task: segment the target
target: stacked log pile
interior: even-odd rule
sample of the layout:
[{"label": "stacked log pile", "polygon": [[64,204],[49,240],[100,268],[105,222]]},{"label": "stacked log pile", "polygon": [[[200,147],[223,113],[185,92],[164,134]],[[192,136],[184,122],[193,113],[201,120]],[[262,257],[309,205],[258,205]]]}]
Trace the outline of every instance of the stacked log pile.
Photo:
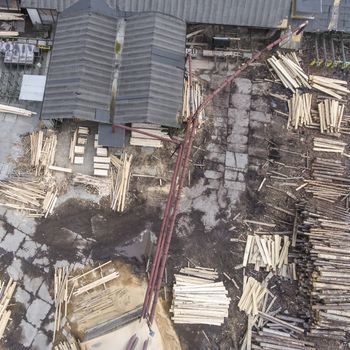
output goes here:
[{"label": "stacked log pile", "polygon": [[228,311],[230,300],[227,296],[228,292],[222,282],[214,282],[219,278],[216,270],[200,267],[194,268],[185,268],[181,269],[179,274],[175,274],[175,282],[173,290],[173,302],[171,310],[173,314],[172,318],[175,323],[190,324],[204,324],[221,326],[224,322],[224,318],[228,316]]},{"label": "stacked log pile", "polygon": [[11,180],[0,182],[0,206],[20,210],[24,212],[31,217],[46,217],[52,213],[56,203],[58,191],[55,186],[49,187],[38,181],[26,181],[22,179],[17,179],[13,178]]},{"label": "stacked log pile", "polygon": [[340,133],[341,129],[341,125],[343,117],[345,105],[339,103],[339,101],[331,99],[326,99],[318,103],[319,118],[320,120],[320,129],[321,133]]},{"label": "stacked log pile", "polygon": [[30,117],[37,114],[37,113],[31,111],[16,107],[8,106],[9,105],[0,104],[0,113],[11,114],[23,116],[28,117]]},{"label": "stacked log pile", "polygon": [[111,174],[112,183],[111,188],[111,210],[119,212],[123,212],[125,208],[127,192],[128,192],[129,188],[131,172],[131,166],[133,155],[128,155],[127,153],[123,153],[120,159],[112,154],[111,161],[112,165]]},{"label": "stacked log pile", "polygon": [[7,283],[6,285],[5,282],[0,282],[0,339],[2,339],[8,323],[10,319],[11,315],[11,310],[9,310],[10,302],[16,288],[16,281],[15,283],[11,277]]},{"label": "stacked log pile", "polygon": [[350,279],[349,275],[350,269],[350,215],[345,209],[338,207],[330,208],[324,207],[316,211],[309,208],[304,209],[303,234],[308,239],[300,243],[300,253],[297,263],[300,270],[299,276],[300,290],[306,297],[310,298],[311,312],[310,329],[309,334],[326,338],[332,338],[341,341],[346,339],[346,333],[350,326]]},{"label": "stacked log pile", "polygon": [[[190,97],[190,89],[189,85],[188,78],[185,78],[184,81],[183,107],[182,111],[182,115],[183,121],[187,121],[190,116],[190,101],[192,100],[193,102],[193,110],[196,110],[203,101],[202,85],[196,80],[193,80],[192,84],[193,86],[192,98],[191,100]],[[204,116],[204,111],[201,111],[198,117],[200,121],[203,120]]]},{"label": "stacked log pile", "polygon": [[350,93],[350,90],[347,89],[347,81],[340,80],[338,79],[328,78],[320,76],[310,75],[309,79],[311,87],[314,89],[333,97],[339,100],[346,96],[346,95]]},{"label": "stacked log pile", "polygon": [[289,237],[277,235],[248,235],[247,240],[243,261],[243,267],[245,267],[249,264],[254,264],[254,268],[257,272],[262,268],[268,271],[272,271],[279,276],[292,279],[296,279],[295,264],[288,262],[288,254],[290,243]]},{"label": "stacked log pile", "polygon": [[289,115],[288,120],[287,128],[290,129],[292,128],[297,130],[300,126],[312,124],[311,109],[312,95],[308,93],[302,94],[293,94],[293,96],[288,102]]},{"label": "stacked log pile", "polygon": [[341,160],[320,158],[321,157],[316,157],[312,164],[311,171],[312,180],[305,180],[306,185],[305,191],[312,194],[314,198],[326,201],[330,203],[334,203],[341,199],[346,198],[349,194],[349,187],[350,179],[347,175],[346,168]]}]

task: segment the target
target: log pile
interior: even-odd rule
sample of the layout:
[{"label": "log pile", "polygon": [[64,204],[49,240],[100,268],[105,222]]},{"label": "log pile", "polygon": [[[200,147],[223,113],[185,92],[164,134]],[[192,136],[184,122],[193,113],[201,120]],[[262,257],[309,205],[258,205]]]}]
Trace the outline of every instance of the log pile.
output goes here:
[{"label": "log pile", "polygon": [[245,267],[249,264],[254,264],[254,270],[259,271],[261,267],[267,271],[272,271],[277,275],[285,278],[296,279],[295,264],[293,263],[288,263],[288,254],[290,243],[289,236],[271,235],[248,235],[243,262],[243,266]]},{"label": "log pile", "polygon": [[55,186],[49,187],[45,186],[42,182],[34,181],[26,181],[22,179],[11,179],[11,180],[0,182],[0,206],[20,210],[24,212],[31,217],[46,217],[52,213],[56,203],[58,191]]},{"label": "log pile", "polygon": [[340,133],[342,120],[345,106],[344,104],[340,104],[339,101],[331,99],[326,99],[318,103],[318,108],[320,123],[320,129],[321,133]]},{"label": "log pile", "polygon": [[310,125],[312,123],[311,110],[312,95],[308,93],[300,94],[296,93],[288,102],[289,115],[288,120],[287,128],[290,129],[292,128],[296,130],[299,127],[306,125]]},{"label": "log pile", "polygon": [[313,150],[316,151],[334,153],[338,153],[343,154],[345,151],[346,143],[342,141],[327,138],[315,137],[313,141]]},{"label": "log pile", "polygon": [[300,65],[297,57],[295,53],[286,54],[278,53],[278,56],[273,56],[267,59],[268,62],[284,86],[290,90],[295,93],[297,89],[304,88],[310,89],[311,87],[308,82],[308,76],[303,70]]},{"label": "log pile", "polygon": [[31,111],[16,107],[8,106],[9,105],[0,104],[0,113],[10,114],[19,115],[21,116],[30,117],[37,114],[37,113]]},{"label": "log pile", "polygon": [[345,209],[337,207],[332,208],[328,206],[316,211],[306,207],[304,212],[305,216],[303,223],[303,233],[306,239],[299,244],[300,253],[297,262],[299,270],[299,278],[300,290],[310,301],[311,315],[309,335],[335,339],[340,341],[345,340],[346,333],[350,326],[350,250],[350,231],[349,214]]},{"label": "log pile", "polygon": [[111,162],[112,166],[111,171],[111,180],[112,182],[110,199],[111,197],[111,210],[119,212],[123,212],[125,208],[126,198],[129,188],[131,172],[131,166],[133,155],[128,155],[127,153],[123,153],[121,157],[119,158],[113,155],[111,157]]},{"label": "log pile", "polygon": [[345,165],[340,160],[332,159],[327,159],[316,157],[312,163],[311,172],[312,180],[305,180],[306,185],[305,191],[312,194],[314,198],[326,201],[330,203],[334,203],[343,198],[347,197],[349,193],[349,188],[350,178],[348,178]]},{"label": "log pile", "polygon": [[5,282],[1,282],[0,285],[0,339],[2,339],[8,323],[10,319],[11,315],[11,310],[9,310],[9,304],[16,288],[16,281],[15,283],[11,277],[6,285],[5,286]]},{"label": "log pile", "polygon": [[55,156],[57,144],[57,136],[52,130],[48,130],[45,137],[43,131],[34,132],[30,135],[31,147],[31,164],[35,169],[36,177],[42,174],[47,175],[50,170],[50,166],[53,166],[55,160]]},{"label": "log pile", "polygon": [[175,283],[173,289],[173,302],[171,310],[173,314],[172,320],[176,323],[187,324],[204,324],[221,326],[224,322],[224,320],[228,315],[230,300],[227,295],[228,293],[222,282],[214,282],[219,278],[216,270],[199,267],[195,268],[185,268],[181,269],[179,274],[175,274]]},{"label": "log pile", "polygon": [[339,100],[345,97],[350,93],[350,90],[347,89],[347,81],[340,80],[331,78],[328,78],[320,76],[310,75],[309,79],[311,87],[314,89],[333,97],[334,98]]}]

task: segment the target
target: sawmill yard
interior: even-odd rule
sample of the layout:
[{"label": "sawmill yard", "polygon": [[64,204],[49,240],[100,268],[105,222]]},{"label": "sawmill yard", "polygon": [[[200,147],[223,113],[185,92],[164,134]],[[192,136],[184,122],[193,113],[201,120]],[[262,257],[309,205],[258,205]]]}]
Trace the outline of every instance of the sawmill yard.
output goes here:
[{"label": "sawmill yard", "polygon": [[[167,320],[161,332],[165,348],[202,349],[238,349],[248,343],[294,344],[297,349],[345,349],[347,342],[347,272],[348,188],[347,184],[349,124],[347,96],[342,94],[344,109],[342,120],[337,119],[321,133],[317,103],[322,94],[312,89],[299,112],[299,121],[288,117],[287,101],[292,97],[292,92],[284,87],[271,67],[263,60],[250,69],[215,98],[209,107],[197,133],[169,256],[166,282],[161,296],[163,317],[171,318],[172,288],[182,266],[205,267],[218,271],[216,278],[223,282],[230,302],[227,317],[224,311],[221,328],[203,317],[203,324],[186,324],[180,316],[173,326]],[[3,115],[1,132],[3,161],[10,170],[3,176],[2,189],[15,192],[23,185],[23,189],[37,194],[35,201],[24,206],[14,196],[7,202],[20,207],[1,206],[1,271],[18,281],[11,308],[11,318],[2,341],[5,349],[48,349],[53,340],[84,339],[86,330],[99,323],[94,317],[94,294],[88,294],[81,300],[84,290],[73,288],[67,311],[65,299],[58,295],[66,273],[68,281],[75,281],[87,268],[113,261],[113,266],[99,269],[106,280],[87,279],[79,288],[111,281],[104,293],[116,293],[133,304],[126,306],[120,300],[112,303],[112,309],[105,309],[106,317],[120,315],[141,305],[145,288],[145,271],[152,241],[158,232],[175,160],[176,145],[165,144],[163,148],[125,147],[122,157],[110,150],[111,167],[124,169],[125,165],[113,165],[113,156],[122,162],[125,152],[131,159],[130,182],[125,201],[125,209],[119,213],[111,210],[110,188],[102,176],[97,184],[92,183],[93,154],[89,166],[69,165],[70,144],[80,127],[87,128],[90,142],[95,140],[90,124],[67,123],[55,130],[49,131],[42,127],[37,117]],[[194,74],[203,87],[203,95],[208,95],[237,66],[233,63],[216,63],[203,59],[193,59]],[[346,80],[348,76],[340,70],[308,66],[308,56],[306,51],[297,54],[305,73]],[[43,146],[57,142],[52,169],[46,161],[32,164],[38,137],[43,137]],[[70,326],[69,336],[57,323],[57,312],[67,313]],[[94,349],[96,342],[87,340],[80,345],[84,349]],[[141,291],[131,295],[129,283],[136,283]],[[83,184],[76,180],[77,172],[85,172]],[[125,344],[133,334],[132,329],[124,332]],[[138,334],[146,340],[147,325]],[[157,338],[153,338],[153,348],[157,348]],[[163,324],[157,315],[157,327]],[[2,204],[8,197],[1,195]],[[77,306],[81,313],[73,312]],[[73,170],[68,173],[60,168]]]},{"label": "sawmill yard", "polygon": [[[225,35],[241,34],[232,41],[242,47],[202,51],[203,42],[190,42],[221,28],[200,26],[186,27],[185,22],[159,13],[136,15],[127,20],[117,17],[105,3],[82,0],[61,13],[54,45],[40,49],[31,73],[25,66],[0,64],[1,82],[0,117],[0,350],[138,350],[239,350],[341,350],[350,348],[350,190],[350,84],[349,66],[314,60],[314,36],[306,34],[299,51],[276,49],[266,52],[216,95],[194,119],[192,113],[257,50],[265,47],[277,33],[224,29]],[[133,71],[135,66],[120,58],[134,43],[132,35],[140,36],[150,22],[164,28],[158,33],[152,29],[153,40],[163,42],[163,32],[176,28],[170,37],[177,52],[167,52],[167,47],[157,48],[147,65],[143,53],[141,62],[145,67],[169,64],[167,74],[161,69],[153,79],[176,77],[171,89],[180,91],[180,110],[176,124],[172,115],[179,107],[165,89],[149,99],[168,102],[161,115],[169,125],[165,128],[146,107],[143,121],[121,122],[116,118],[132,109],[119,95],[131,79],[125,72]],[[78,53],[55,54],[64,46],[69,19],[76,25],[75,16],[110,29],[103,44],[112,48],[100,61],[104,63],[107,81],[95,76],[98,92],[74,83],[88,84],[60,66],[62,58],[74,61]],[[46,76],[41,98],[31,102],[18,99],[20,83],[28,73]],[[162,221],[170,212],[176,219],[169,251],[158,256],[157,243],[163,250],[171,234],[169,221],[163,228]],[[195,137],[186,167],[187,128],[195,127]],[[60,69],[64,69],[63,86],[71,84],[82,93],[56,86]],[[170,205],[176,203],[174,189],[182,187],[182,177],[184,181],[178,205],[167,210],[168,195]],[[121,53],[117,49],[115,31],[127,43]],[[186,41],[188,46],[197,48],[184,58]],[[80,100],[86,92],[91,99],[91,106]],[[75,112],[88,114],[87,120],[78,119]],[[22,14],[17,14],[11,21],[20,21]],[[165,269],[164,277],[159,271],[163,261]],[[83,66],[83,73],[95,67]],[[160,293],[153,293],[159,281]],[[251,50],[241,49],[246,44]]]}]

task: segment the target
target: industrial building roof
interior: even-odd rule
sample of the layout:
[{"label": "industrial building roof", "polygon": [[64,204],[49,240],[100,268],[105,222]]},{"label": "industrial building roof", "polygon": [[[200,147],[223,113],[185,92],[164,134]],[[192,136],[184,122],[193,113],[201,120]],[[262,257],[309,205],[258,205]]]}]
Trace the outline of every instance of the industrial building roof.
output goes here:
[{"label": "industrial building roof", "polygon": [[118,79],[115,123],[145,122],[174,127],[178,126],[176,115],[182,108],[183,82],[184,75],[186,28],[185,22],[178,19],[157,13],[148,13],[133,16],[127,19],[123,50],[121,56],[121,66]]},{"label": "industrial building roof", "polygon": [[[291,0],[188,0],[107,0],[108,4],[112,7],[118,7],[121,11],[130,12],[157,12],[176,17],[190,23],[201,23],[231,25],[273,28],[286,27],[291,6]],[[41,8],[56,9],[60,12],[78,0],[22,0],[22,7],[27,8]]]},{"label": "industrial building roof", "polygon": [[110,8],[101,0],[82,0],[62,13],[58,20],[50,65],[47,78],[42,114],[43,119],[79,118],[103,122],[110,122],[110,108],[112,84],[115,59],[115,43],[117,22],[115,10]]}]

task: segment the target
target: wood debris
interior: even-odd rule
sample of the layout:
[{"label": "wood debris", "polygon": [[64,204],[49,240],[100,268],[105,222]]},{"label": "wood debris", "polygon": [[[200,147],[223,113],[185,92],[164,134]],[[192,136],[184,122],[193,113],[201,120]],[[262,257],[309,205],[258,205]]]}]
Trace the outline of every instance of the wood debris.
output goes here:
[{"label": "wood debris", "polygon": [[230,303],[230,299],[227,295],[228,293],[222,282],[215,282],[218,278],[218,274],[215,270],[201,267],[194,268],[185,268],[181,269],[179,274],[175,274],[175,283],[173,289],[173,303],[171,309],[173,316],[172,318],[175,323],[190,324],[206,324],[219,326],[223,324],[225,319],[228,315],[228,310]]},{"label": "wood debris", "polygon": [[342,120],[345,106],[344,104],[340,104],[339,101],[331,99],[326,99],[318,103],[318,108],[320,123],[320,129],[321,133],[340,133]]},{"label": "wood debris", "polygon": [[311,107],[312,95],[308,93],[300,94],[296,93],[288,102],[289,115],[288,120],[287,128],[289,129],[294,128],[292,129],[297,129],[302,126],[306,125],[310,125],[312,122],[311,111]]},{"label": "wood debris", "polygon": [[111,208],[113,211],[122,212],[124,211],[126,202],[126,198],[129,188],[131,173],[131,166],[133,155],[128,155],[127,153],[123,153],[121,157],[119,158],[113,155],[111,157],[111,162],[112,166],[111,171],[111,177],[112,181],[111,190]]},{"label": "wood debris", "polygon": [[73,183],[76,184],[82,184],[97,191],[98,194],[102,196],[106,196],[110,195],[111,182],[111,178],[103,178],[92,176],[81,174],[79,173],[74,175],[73,179]]},{"label": "wood debris", "polygon": [[338,153],[342,154],[345,152],[345,148],[347,144],[345,142],[337,140],[327,138],[315,137],[313,141],[313,150],[316,151],[325,152]]},{"label": "wood debris", "polygon": [[289,89],[294,93],[300,88],[306,88],[310,89],[311,87],[308,82],[308,76],[303,70],[300,65],[297,57],[295,53],[286,54],[278,53],[278,56],[273,56],[267,59],[268,62],[281,81],[284,86]]},{"label": "wood debris", "polygon": [[328,78],[320,76],[310,75],[309,80],[312,87],[314,89],[340,100],[341,99],[345,96],[350,93],[350,90],[347,89],[347,81],[340,80],[331,78]]},{"label": "wood debris", "polygon": [[9,208],[21,210],[31,217],[46,217],[52,213],[56,203],[58,191],[54,184],[49,187],[38,181],[27,181],[23,179],[13,178],[9,180],[0,182],[0,205]]},{"label": "wood debris", "polygon": [[0,104],[0,113],[11,114],[23,116],[30,117],[37,114],[37,113],[31,111],[16,107],[8,106],[9,105]]},{"label": "wood debris", "polygon": [[249,264],[254,264],[254,270],[259,271],[261,267],[267,271],[272,271],[279,276],[292,279],[296,279],[295,264],[293,263],[288,263],[288,253],[290,241],[288,236],[272,235],[248,235],[243,262],[243,266],[245,267]]},{"label": "wood debris", "polygon": [[6,285],[4,281],[0,281],[0,339],[2,339],[8,323],[10,319],[11,315],[11,310],[9,310],[9,304],[16,288],[16,281],[15,283],[11,277],[7,283]]}]

